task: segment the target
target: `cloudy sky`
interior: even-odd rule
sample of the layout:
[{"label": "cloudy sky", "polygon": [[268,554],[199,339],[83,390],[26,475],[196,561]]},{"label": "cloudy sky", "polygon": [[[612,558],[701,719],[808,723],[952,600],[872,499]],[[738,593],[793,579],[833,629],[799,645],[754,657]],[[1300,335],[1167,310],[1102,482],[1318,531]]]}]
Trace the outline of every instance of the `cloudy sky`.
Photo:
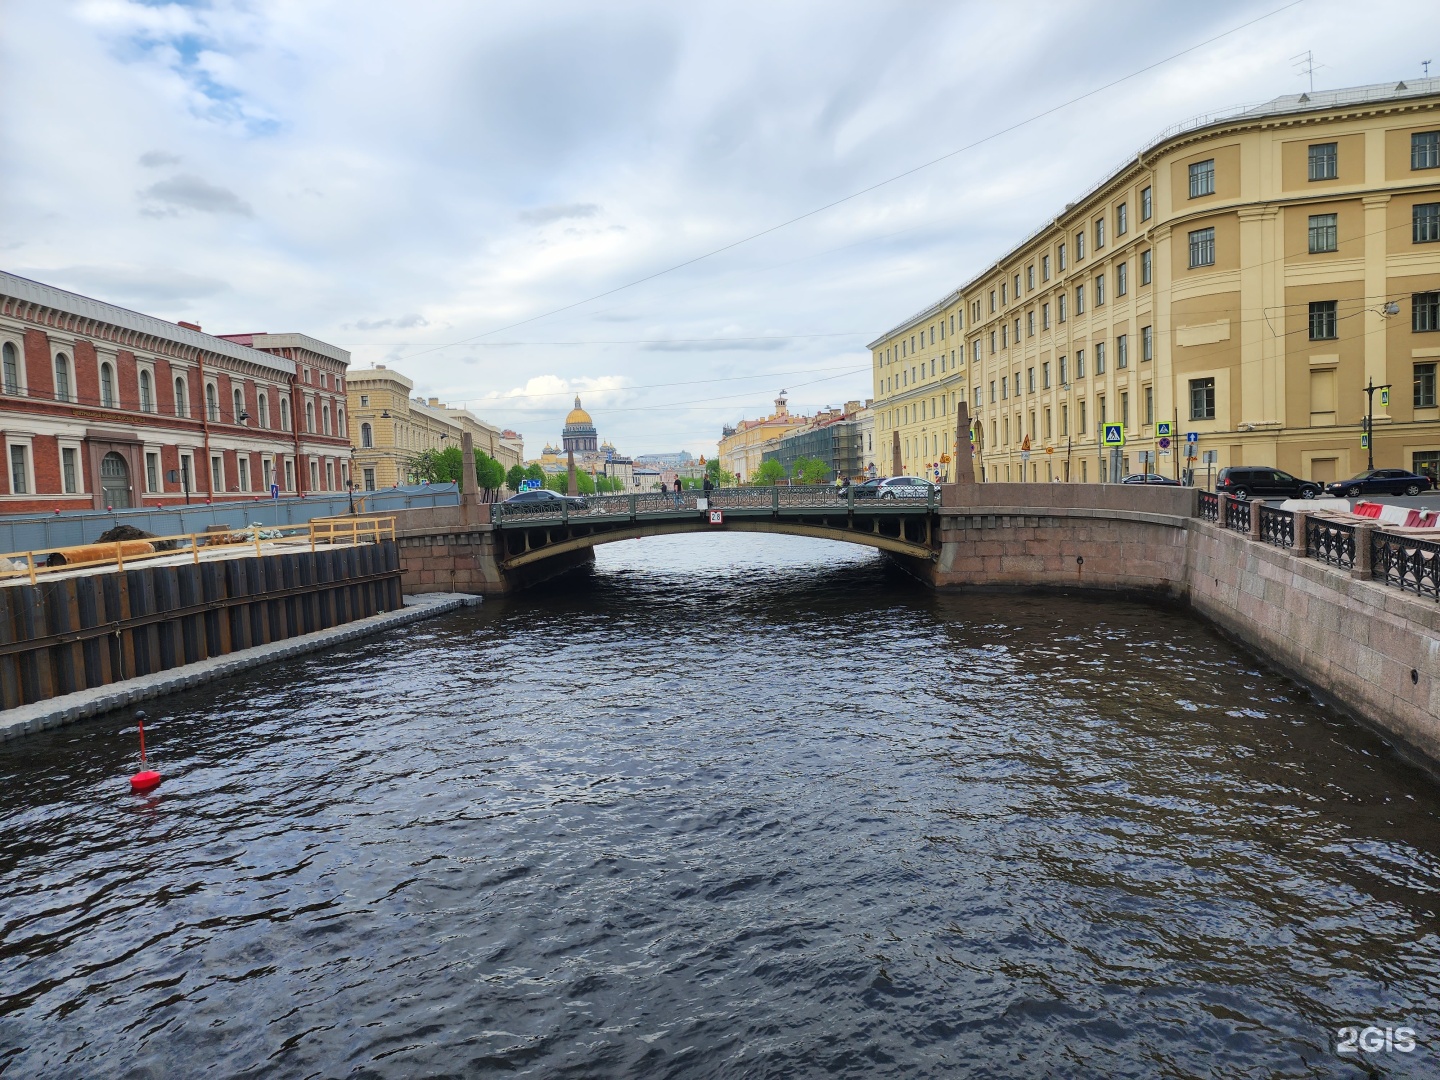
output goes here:
[{"label": "cloudy sky", "polygon": [[350,0],[0,0],[0,268],[167,318],[199,321],[209,332],[301,331],[350,349],[357,367],[383,362],[408,374],[419,393],[461,403],[525,434],[529,453],[554,439],[577,390],[603,434],[627,452],[712,451],[722,422],[765,414],[779,388],[804,412],[868,393],[866,342],[958,285],[1175,121],[1304,89],[1291,57],[1313,49],[1318,90],[1418,76],[1440,47],[1433,1],[1352,0],[1040,3],[849,2],[527,3]]}]

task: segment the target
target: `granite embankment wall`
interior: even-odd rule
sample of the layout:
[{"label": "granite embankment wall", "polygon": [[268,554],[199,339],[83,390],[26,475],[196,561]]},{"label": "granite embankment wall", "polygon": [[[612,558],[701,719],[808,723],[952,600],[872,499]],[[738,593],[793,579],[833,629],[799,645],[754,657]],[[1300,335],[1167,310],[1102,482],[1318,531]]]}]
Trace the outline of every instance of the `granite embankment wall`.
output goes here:
[{"label": "granite embankment wall", "polygon": [[396,514],[396,534],[402,572],[403,592],[408,595],[431,593],[463,593],[475,595],[496,595],[524,588],[594,561],[593,548],[564,553],[506,573],[499,569],[501,536],[490,520],[490,504],[463,501],[460,505],[401,511]]}]

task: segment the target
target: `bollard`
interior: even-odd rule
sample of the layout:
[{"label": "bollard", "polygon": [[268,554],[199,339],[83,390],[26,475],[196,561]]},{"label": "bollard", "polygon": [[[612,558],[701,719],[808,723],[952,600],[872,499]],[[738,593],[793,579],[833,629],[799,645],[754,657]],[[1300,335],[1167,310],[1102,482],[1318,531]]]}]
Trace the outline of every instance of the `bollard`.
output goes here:
[{"label": "bollard", "polygon": [[1372,546],[1371,541],[1376,528],[1374,524],[1364,524],[1356,527],[1353,534],[1355,550],[1353,567],[1350,572],[1351,578],[1368,580],[1372,575]]}]

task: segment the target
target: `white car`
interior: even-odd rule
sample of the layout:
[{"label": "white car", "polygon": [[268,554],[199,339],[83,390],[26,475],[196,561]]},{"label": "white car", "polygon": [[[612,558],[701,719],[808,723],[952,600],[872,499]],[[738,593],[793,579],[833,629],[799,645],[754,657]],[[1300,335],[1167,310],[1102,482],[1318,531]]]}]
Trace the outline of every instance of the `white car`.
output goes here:
[{"label": "white car", "polygon": [[886,479],[880,482],[877,488],[876,497],[883,499],[914,498],[928,498],[933,487],[929,481],[916,477],[901,476]]}]

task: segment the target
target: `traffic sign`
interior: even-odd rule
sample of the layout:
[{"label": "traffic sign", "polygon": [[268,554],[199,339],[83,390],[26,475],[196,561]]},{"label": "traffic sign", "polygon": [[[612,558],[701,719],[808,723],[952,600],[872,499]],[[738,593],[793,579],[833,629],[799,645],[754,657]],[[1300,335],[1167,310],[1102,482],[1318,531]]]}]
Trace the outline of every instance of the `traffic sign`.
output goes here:
[{"label": "traffic sign", "polygon": [[1125,433],[1123,424],[1103,424],[1102,429],[1102,445],[1109,447],[1123,447],[1125,443]]},{"label": "traffic sign", "polygon": [[1170,436],[1172,433],[1172,422],[1161,421],[1156,423],[1155,428],[1155,434],[1158,436]]},{"label": "traffic sign", "polygon": [[1389,387],[1383,387],[1380,391],[1380,403],[1382,407],[1388,407],[1390,400],[1390,391]]},{"label": "traffic sign", "polygon": [[278,501],[279,495],[279,490],[278,483],[273,482],[270,486],[270,494],[272,499]]},{"label": "traffic sign", "polygon": [[723,512],[720,510],[710,510],[708,513],[709,523],[713,525],[723,524]]},{"label": "traffic sign", "polygon": [[1197,443],[1199,438],[1199,432],[1187,432],[1185,435],[1185,441],[1188,443]]},{"label": "traffic sign", "polygon": [[1370,445],[1370,437],[1368,433],[1361,435],[1360,445],[1362,449],[1368,449]]},{"label": "traffic sign", "polygon": [[1159,438],[1158,444],[1161,449],[1168,449],[1171,444],[1171,440],[1167,437]]},{"label": "traffic sign", "polygon": [[1142,450],[1138,452],[1138,459],[1141,464],[1150,464],[1152,460],[1152,452],[1147,450]]},{"label": "traffic sign", "polygon": [[1053,446],[1047,446],[1045,449],[1045,453],[1049,454],[1053,454],[1055,452]]}]

